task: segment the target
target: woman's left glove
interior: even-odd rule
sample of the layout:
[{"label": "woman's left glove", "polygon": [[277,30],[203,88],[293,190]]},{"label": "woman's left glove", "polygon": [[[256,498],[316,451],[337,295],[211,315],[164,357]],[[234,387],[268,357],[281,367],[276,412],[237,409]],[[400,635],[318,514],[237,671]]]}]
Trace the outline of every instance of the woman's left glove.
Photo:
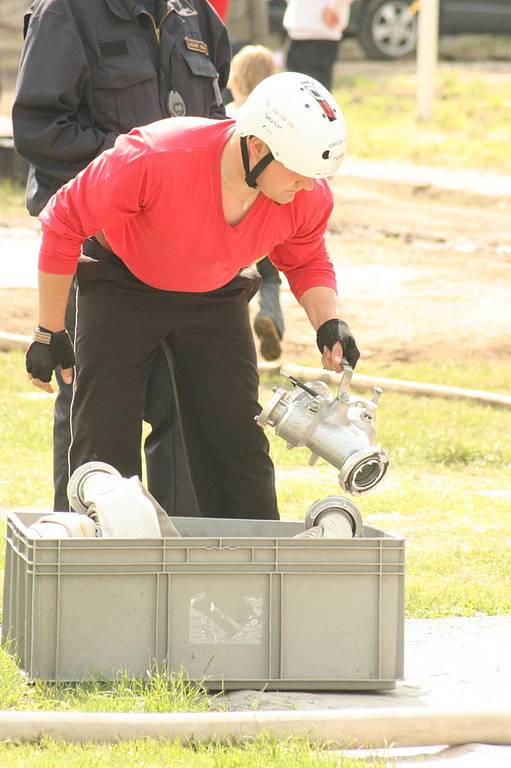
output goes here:
[{"label": "woman's left glove", "polygon": [[322,324],[317,331],[317,345],[321,354],[323,354],[325,345],[331,351],[336,342],[340,342],[343,350],[343,357],[346,358],[350,366],[354,369],[360,357],[360,352],[358,348],[354,337],[348,325],[344,321],[337,319],[331,319]]},{"label": "woman's left glove", "polygon": [[50,382],[54,369],[60,366],[65,369],[75,366],[75,357],[72,342],[66,330],[52,332],[39,326],[34,333],[34,340],[27,350],[25,360],[27,372],[35,379],[45,382]]}]

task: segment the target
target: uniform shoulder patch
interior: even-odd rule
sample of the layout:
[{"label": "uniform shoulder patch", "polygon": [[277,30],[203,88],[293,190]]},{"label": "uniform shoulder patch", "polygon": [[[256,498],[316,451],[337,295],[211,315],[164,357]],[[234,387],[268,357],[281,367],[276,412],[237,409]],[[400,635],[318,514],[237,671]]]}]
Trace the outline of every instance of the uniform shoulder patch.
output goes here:
[{"label": "uniform shoulder patch", "polygon": [[209,52],[208,45],[201,40],[197,40],[189,37],[184,38],[186,46],[189,50],[201,53],[207,55]]}]

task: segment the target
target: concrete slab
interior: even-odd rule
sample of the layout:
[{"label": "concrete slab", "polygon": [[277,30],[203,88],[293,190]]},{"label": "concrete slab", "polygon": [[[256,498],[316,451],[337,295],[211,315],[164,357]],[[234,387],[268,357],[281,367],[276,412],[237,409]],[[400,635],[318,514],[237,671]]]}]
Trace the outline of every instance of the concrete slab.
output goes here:
[{"label": "concrete slab", "polygon": [[[228,693],[212,702],[213,708],[233,710],[257,709],[262,710],[296,709],[301,710],[396,707],[427,708],[435,706],[449,707],[477,705],[481,707],[508,706],[511,699],[511,616],[476,616],[467,618],[423,619],[408,619],[405,623],[405,680],[398,683],[394,691],[369,693],[276,692],[236,691]],[[368,761],[377,755],[388,759],[388,765],[398,768],[415,768],[420,765],[430,765],[435,768],[503,768],[511,765],[511,747],[471,744],[452,748],[444,747],[392,750],[343,750],[340,754],[358,758],[367,757]]]},{"label": "concrete slab", "polygon": [[368,760],[367,768],[371,767],[373,758],[377,757],[386,761],[387,768],[420,768],[420,766],[427,766],[433,768],[505,768],[511,765],[511,747],[481,744],[474,743],[452,747],[445,746],[431,747],[372,750],[341,750],[334,752],[340,756]]},{"label": "concrete slab", "polygon": [[467,705],[507,706],[511,699],[511,666],[509,650],[511,646],[511,616],[477,616],[466,618],[425,619],[408,619],[405,623],[405,680],[398,683],[395,690],[384,692],[287,692],[232,691],[212,702],[214,707],[236,710],[258,709],[265,710],[296,709],[315,709],[446,706]]},{"label": "concrete slab", "polygon": [[12,119],[10,115],[0,115],[0,137],[11,138],[13,137]]},{"label": "concrete slab", "polygon": [[2,267],[0,271],[0,288],[37,288],[38,282],[38,255],[40,240],[40,236],[36,229],[0,226],[0,251],[4,257],[2,261]]},{"label": "concrete slab", "polygon": [[422,765],[431,766],[431,768],[504,768],[511,765],[511,747],[503,746],[476,744],[469,744],[460,746],[443,748],[435,754],[421,752],[409,757],[389,759],[389,766],[393,765],[397,768],[417,768]]},{"label": "concrete slab", "polygon": [[395,183],[410,184],[414,186],[429,186],[440,189],[462,191],[474,194],[491,197],[511,197],[511,176],[504,175],[493,172],[474,169],[458,169],[423,166],[417,166],[413,164],[395,161],[374,161],[348,156],[343,162],[338,172],[339,176]]}]

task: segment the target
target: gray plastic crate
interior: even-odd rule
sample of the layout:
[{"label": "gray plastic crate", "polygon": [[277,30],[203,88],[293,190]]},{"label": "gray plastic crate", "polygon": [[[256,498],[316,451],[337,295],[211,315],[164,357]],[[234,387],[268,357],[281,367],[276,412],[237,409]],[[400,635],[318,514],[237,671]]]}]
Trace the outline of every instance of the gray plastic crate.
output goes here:
[{"label": "gray plastic crate", "polygon": [[204,682],[211,689],[259,688],[278,689],[380,690],[393,688],[403,674],[404,578],[404,539],[366,526],[362,539],[303,540],[290,538],[304,529],[302,522],[171,518],[184,539],[32,539],[27,529],[41,514],[29,512],[8,515],[4,599],[4,638],[30,678],[71,681],[115,678],[122,670],[134,677],[144,677],[149,669],[186,670],[190,679]]}]

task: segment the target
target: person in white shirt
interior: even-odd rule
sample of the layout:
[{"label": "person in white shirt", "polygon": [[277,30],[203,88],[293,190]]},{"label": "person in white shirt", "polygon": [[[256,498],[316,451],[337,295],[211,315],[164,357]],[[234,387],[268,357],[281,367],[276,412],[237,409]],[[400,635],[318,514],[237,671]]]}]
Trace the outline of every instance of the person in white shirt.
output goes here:
[{"label": "person in white shirt", "polygon": [[284,17],[283,22],[289,41],[286,64],[288,71],[301,72],[313,77],[323,84],[327,89],[331,90],[333,69],[338,53],[339,42],[348,23],[351,0],[288,0],[288,4]]}]

